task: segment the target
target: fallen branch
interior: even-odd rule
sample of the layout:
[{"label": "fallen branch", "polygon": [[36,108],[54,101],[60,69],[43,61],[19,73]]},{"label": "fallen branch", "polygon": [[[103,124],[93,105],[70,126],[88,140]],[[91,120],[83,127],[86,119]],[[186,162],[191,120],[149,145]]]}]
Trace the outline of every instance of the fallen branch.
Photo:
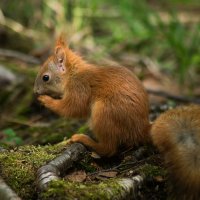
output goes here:
[{"label": "fallen branch", "polygon": [[32,56],[24,54],[24,53],[19,52],[11,50],[4,49],[0,49],[0,56],[5,57],[17,59],[27,63],[33,64],[37,64],[36,65],[41,63],[40,60]]},{"label": "fallen branch", "polygon": [[74,162],[80,160],[84,152],[86,152],[86,148],[81,144],[79,143],[75,143],[71,145],[62,153],[62,154],[51,161],[46,165],[45,165],[38,169],[37,174],[37,185],[40,190],[43,190],[47,188],[49,182],[50,182],[53,180],[57,180],[59,179],[61,174],[62,174],[73,165]]},{"label": "fallen branch", "polygon": [[3,200],[21,200],[21,198],[19,198],[15,192],[7,185],[1,177],[0,178],[0,199]]},{"label": "fallen branch", "polygon": [[148,93],[156,96],[159,96],[163,97],[177,101],[178,101],[186,103],[191,103],[200,104],[200,99],[189,98],[184,96],[178,96],[167,93],[163,91],[157,91],[149,89],[146,89]]}]

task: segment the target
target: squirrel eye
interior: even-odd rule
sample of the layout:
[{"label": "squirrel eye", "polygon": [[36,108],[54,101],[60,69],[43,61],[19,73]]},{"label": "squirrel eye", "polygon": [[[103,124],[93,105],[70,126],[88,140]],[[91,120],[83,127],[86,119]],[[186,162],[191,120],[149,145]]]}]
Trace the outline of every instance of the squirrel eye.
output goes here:
[{"label": "squirrel eye", "polygon": [[57,60],[59,61],[57,62],[62,63],[63,61],[63,59],[61,58]]},{"label": "squirrel eye", "polygon": [[47,82],[49,79],[49,75],[45,75],[42,77],[43,81]]}]

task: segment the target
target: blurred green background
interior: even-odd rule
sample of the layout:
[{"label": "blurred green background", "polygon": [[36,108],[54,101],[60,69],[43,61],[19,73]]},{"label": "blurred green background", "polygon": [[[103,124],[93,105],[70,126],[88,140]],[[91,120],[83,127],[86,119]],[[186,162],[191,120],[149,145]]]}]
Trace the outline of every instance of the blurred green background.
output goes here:
[{"label": "blurred green background", "polygon": [[[0,4],[1,10],[0,14],[1,25],[3,24],[14,31],[29,38],[33,42],[33,46],[29,46],[21,50],[26,52],[35,48],[43,47],[47,44],[51,44],[53,37],[63,31],[67,33],[68,37],[72,39],[76,46],[84,42],[88,48],[96,47],[96,51],[93,56],[101,57],[105,53],[112,54],[118,57],[118,55],[125,51],[147,56],[157,61],[162,69],[177,76],[180,81],[190,78],[188,75],[194,76],[195,72],[199,72],[200,58],[200,4],[198,0],[126,0],[121,1],[117,0],[86,0],[88,1],[80,0],[20,0],[22,1],[15,0],[9,1],[5,0],[1,0]],[[15,49],[18,47],[13,45]]]}]

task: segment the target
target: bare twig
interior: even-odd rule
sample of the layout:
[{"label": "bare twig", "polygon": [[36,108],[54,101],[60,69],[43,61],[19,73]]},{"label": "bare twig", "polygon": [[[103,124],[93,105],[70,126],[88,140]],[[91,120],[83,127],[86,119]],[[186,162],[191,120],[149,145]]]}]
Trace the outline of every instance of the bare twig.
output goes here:
[{"label": "bare twig", "polygon": [[17,59],[27,63],[34,64],[39,64],[41,63],[40,60],[32,56],[24,54],[24,53],[19,52],[11,50],[4,49],[0,49],[0,56],[11,58]]},{"label": "bare twig", "polygon": [[183,102],[186,103],[191,103],[200,104],[200,99],[189,98],[184,96],[178,96],[167,93],[163,91],[157,91],[149,89],[147,89],[147,91],[148,93],[156,96],[160,96],[163,97],[177,101]]},{"label": "bare twig", "polygon": [[[121,172],[125,170],[125,171],[131,169],[135,169],[133,168],[138,167],[139,164],[145,163],[150,160],[151,160],[153,155],[149,157],[138,161],[139,160],[123,163],[121,163],[118,165],[108,169],[99,170],[99,171],[92,172],[88,174],[89,176],[101,173],[102,172],[107,172],[112,171]],[[120,169],[124,167],[126,169]]]}]

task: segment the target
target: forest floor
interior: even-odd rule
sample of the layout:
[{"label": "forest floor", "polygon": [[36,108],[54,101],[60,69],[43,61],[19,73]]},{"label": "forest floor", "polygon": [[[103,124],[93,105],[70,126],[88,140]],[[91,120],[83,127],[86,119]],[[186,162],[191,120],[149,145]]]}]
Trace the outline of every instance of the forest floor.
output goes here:
[{"label": "forest floor", "polygon": [[[10,61],[1,58],[0,63],[0,69],[4,74],[1,78],[1,101],[0,142],[1,146],[7,149],[14,149],[18,146],[31,145],[39,145],[56,144],[68,138],[74,133],[86,133],[90,132],[85,121],[65,119],[59,117],[47,110],[38,103],[36,98],[33,94],[33,84],[38,68],[34,66],[26,64],[20,61],[14,60]],[[64,180],[80,183],[99,183],[104,180],[119,177],[131,177],[138,174],[143,174],[146,178],[144,183],[138,192],[138,199],[165,199],[167,195],[167,173],[163,163],[163,161],[158,152],[151,146],[142,146],[138,148],[126,150],[121,150],[118,155],[111,159],[95,159],[91,153],[87,154],[83,159],[70,169],[64,177]],[[168,109],[184,103],[184,102],[166,98],[162,96],[157,97],[152,96],[150,110],[150,120],[152,121],[157,118],[158,115]]]},{"label": "forest floor", "polygon": [[[114,18],[109,19],[107,25],[104,16],[99,17],[95,16],[91,17],[91,27],[76,33],[71,39],[71,46],[79,53],[90,62],[99,65],[121,65],[126,67],[138,76],[147,90],[149,95],[150,105],[150,121],[153,121],[163,112],[174,107],[191,103],[196,103],[200,104],[199,70],[198,65],[200,59],[199,54],[199,27],[194,25],[199,23],[199,7],[193,6],[182,6],[178,7],[177,21],[166,11],[161,7],[156,7],[153,0],[151,0],[153,6],[158,12],[158,16],[163,19],[163,24],[154,27],[155,22],[148,21],[148,16],[143,13],[144,21],[139,18],[132,20],[136,23],[134,24],[128,15],[124,15],[124,19]],[[56,144],[66,140],[74,133],[87,133],[91,134],[86,121],[82,120],[63,119],[41,106],[33,92],[34,81],[39,68],[50,52],[52,47],[51,40],[45,35],[48,41],[43,47],[32,49],[34,45],[34,41],[22,34],[32,32],[25,28],[20,32],[10,29],[20,24],[5,19],[5,26],[0,28],[0,41],[4,49],[0,49],[0,148],[9,149],[10,153],[20,151],[20,147],[31,145],[35,147],[43,147]],[[68,182],[83,183],[92,183],[96,184],[109,179],[120,177],[132,177],[139,174],[146,177],[144,182],[137,192],[137,199],[158,200],[166,199],[168,195],[168,185],[167,172],[162,158],[155,148],[150,145],[126,150],[122,150],[114,157],[109,159],[97,158],[90,152],[85,154],[82,160],[78,162],[62,177],[64,181]],[[136,26],[136,31],[133,27],[132,33],[121,34],[121,22],[128,26]],[[182,68],[182,64],[185,64],[185,59],[190,64]],[[2,163],[0,163],[0,176],[2,173]],[[40,39],[40,35],[35,30],[35,35]],[[143,39],[140,33],[145,33]],[[35,199],[36,191],[32,198]],[[8,177],[12,174],[7,173]],[[20,52],[29,52],[23,54]],[[188,42],[185,38],[189,38]],[[180,79],[184,77],[184,81]]]}]

